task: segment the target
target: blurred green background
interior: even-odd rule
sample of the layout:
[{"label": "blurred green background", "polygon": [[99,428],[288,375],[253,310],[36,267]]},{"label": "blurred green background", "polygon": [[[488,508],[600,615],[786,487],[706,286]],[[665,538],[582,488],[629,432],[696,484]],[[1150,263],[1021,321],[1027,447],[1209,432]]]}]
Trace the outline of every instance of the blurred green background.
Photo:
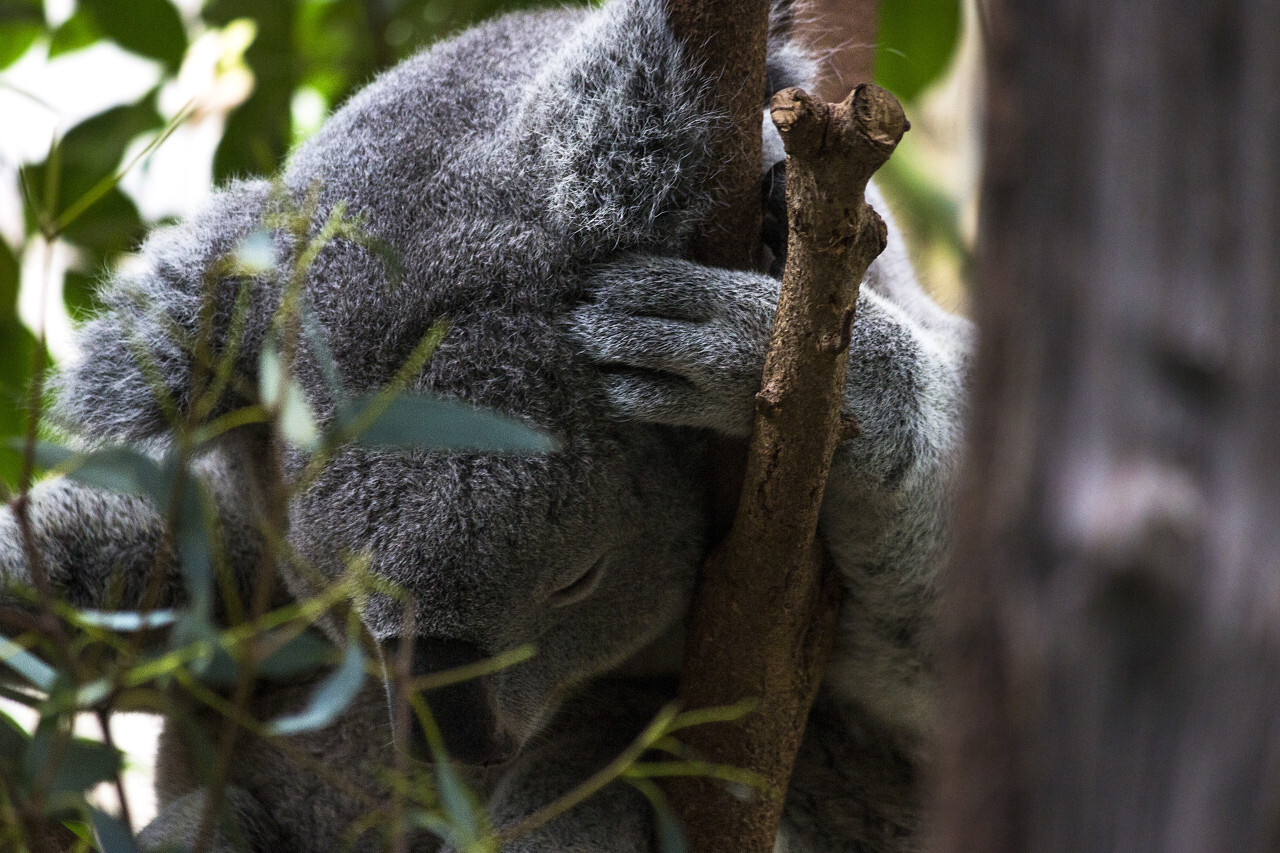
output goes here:
[{"label": "blurred green background", "polygon": [[[524,0],[138,0],[0,0],[0,333],[0,444],[23,434],[34,371],[72,353],[69,331],[73,320],[94,309],[94,284],[127,259],[149,226],[190,210],[215,184],[236,176],[273,173],[290,150],[354,90],[405,56],[467,25],[500,12],[537,4]],[[959,0],[883,0],[877,49],[878,81],[906,101],[915,129],[881,179],[908,231],[923,237],[915,249],[935,287],[954,306],[968,255],[963,224],[973,158],[944,143],[950,120],[971,135],[973,63],[963,62],[966,22]],[[20,455],[0,448],[0,479],[15,487],[20,475]],[[839,19],[823,19],[808,25],[839,27]]]}]

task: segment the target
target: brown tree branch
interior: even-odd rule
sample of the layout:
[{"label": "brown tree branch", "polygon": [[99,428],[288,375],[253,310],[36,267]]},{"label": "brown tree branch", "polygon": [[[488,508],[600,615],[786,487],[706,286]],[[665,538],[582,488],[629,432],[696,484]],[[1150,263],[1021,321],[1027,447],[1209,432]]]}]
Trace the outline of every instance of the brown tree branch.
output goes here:
[{"label": "brown tree branch", "polygon": [[833,637],[839,590],[823,569],[824,555],[815,533],[829,463],[840,436],[851,428],[840,416],[854,307],[861,278],[886,243],[885,225],[863,199],[868,179],[890,156],[908,125],[897,101],[883,89],[863,84],[838,106],[815,101],[796,88],[775,95],[771,112],[788,151],[787,187],[790,236],[787,265],[764,373],[740,503],[732,530],[704,567],[690,628],[680,699],[689,708],[731,704],[750,697],[759,701],[758,709],[737,721],[689,730],[688,743],[711,761],[750,768],[765,777],[770,788],[746,802],[709,780],[687,780],[672,786],[673,804],[683,816],[693,850],[744,853],[772,850],[792,765]]}]

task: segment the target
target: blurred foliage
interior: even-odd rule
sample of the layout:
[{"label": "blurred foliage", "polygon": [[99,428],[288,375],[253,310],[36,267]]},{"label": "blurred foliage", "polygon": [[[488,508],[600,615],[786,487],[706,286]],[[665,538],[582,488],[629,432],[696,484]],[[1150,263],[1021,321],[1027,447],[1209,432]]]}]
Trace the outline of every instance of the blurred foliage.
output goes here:
[{"label": "blurred foliage", "polygon": [[875,64],[877,83],[893,92],[901,101],[915,100],[925,87],[939,78],[956,50],[960,35],[961,12],[959,0],[881,0]]},{"label": "blurred foliage", "polygon": [[[61,131],[42,160],[19,165],[25,235],[20,246],[0,241],[0,449],[0,497],[19,485],[24,466],[37,462],[99,487],[145,495],[169,514],[189,601],[176,611],[93,613],[51,603],[64,633],[27,632],[12,642],[0,638],[0,660],[21,679],[0,679],[0,695],[35,709],[41,722],[29,733],[0,713],[0,847],[22,851],[34,833],[73,826],[81,849],[133,850],[130,828],[87,802],[84,791],[97,782],[119,780],[120,756],[111,746],[74,737],[70,724],[77,712],[131,708],[166,709],[175,684],[196,700],[214,703],[244,670],[268,677],[293,677],[327,668],[308,705],[289,717],[258,724],[261,736],[280,738],[329,724],[349,702],[376,659],[353,621],[341,650],[308,629],[328,613],[367,593],[374,581],[357,566],[317,597],[228,626],[215,627],[209,604],[221,566],[210,543],[197,490],[179,484],[192,481],[191,454],[210,436],[178,423],[177,450],[160,460],[124,447],[106,447],[84,456],[60,445],[28,442],[32,379],[49,361],[18,315],[21,260],[56,242],[72,247],[75,259],[62,284],[66,309],[77,318],[94,309],[94,284],[139,243],[148,225],[120,183],[122,175],[188,117],[190,110],[165,115],[160,106],[162,88],[177,79],[192,46],[206,31],[249,20],[255,35],[243,57],[255,81],[251,93],[230,111],[214,159],[214,179],[276,172],[305,128],[295,127],[295,111],[302,100],[330,111],[377,74],[428,43],[497,12],[534,5],[530,0],[209,0],[198,13],[183,14],[167,0],[77,0],[68,18],[52,27],[39,0],[0,0],[0,70],[43,46],[51,59],[107,41],[158,64],[160,82],[136,101],[103,111]],[[281,318],[280,344],[264,353],[259,409],[247,414],[320,458],[347,440],[382,446],[448,446],[535,453],[549,448],[548,438],[485,412],[389,389],[371,398],[352,399],[333,386],[334,399],[345,401],[339,417],[325,429],[317,425],[290,375],[288,329],[306,335],[305,300],[295,300],[299,316]],[[954,48],[959,24],[958,4],[947,0],[883,0],[880,81],[909,102],[942,72]],[[492,850],[498,839],[446,762],[408,787],[421,793],[397,819],[375,814],[369,823],[392,835],[409,822],[473,850]],[[655,803],[663,849],[678,853],[684,842],[650,776],[672,772],[638,760],[650,746],[677,752],[670,733],[700,720],[666,711],[612,770]],[[955,218],[940,195],[914,176],[904,197],[918,199],[926,216]],[[749,784],[741,771],[697,765],[685,769]],[[300,213],[298,237],[305,243],[310,218]]]}]

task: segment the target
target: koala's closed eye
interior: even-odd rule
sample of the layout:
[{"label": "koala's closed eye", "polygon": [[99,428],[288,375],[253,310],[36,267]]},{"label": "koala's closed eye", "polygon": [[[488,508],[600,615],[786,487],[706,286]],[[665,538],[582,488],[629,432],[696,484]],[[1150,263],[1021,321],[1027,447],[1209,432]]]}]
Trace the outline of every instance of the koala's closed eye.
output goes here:
[{"label": "koala's closed eye", "polygon": [[573,581],[550,595],[547,600],[548,605],[552,607],[560,607],[580,601],[587,597],[595,590],[602,575],[606,558],[603,556],[598,559]]}]

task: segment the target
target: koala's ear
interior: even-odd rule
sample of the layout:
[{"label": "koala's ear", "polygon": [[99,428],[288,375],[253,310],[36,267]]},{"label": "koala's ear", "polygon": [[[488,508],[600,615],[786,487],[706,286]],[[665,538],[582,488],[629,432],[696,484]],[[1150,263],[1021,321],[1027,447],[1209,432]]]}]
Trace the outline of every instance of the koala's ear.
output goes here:
[{"label": "koala's ear", "polygon": [[[253,388],[261,347],[279,294],[274,267],[276,248],[263,230],[271,192],[270,184],[260,181],[234,184],[215,194],[201,212],[182,224],[156,231],[110,280],[101,295],[106,309],[78,331],[79,358],[54,381],[53,419],[70,430],[98,438],[123,441],[155,441],[169,434],[174,421],[188,414],[201,388],[223,388],[209,411],[211,417],[248,401],[244,390]],[[224,361],[225,381],[212,378]],[[261,268],[256,274],[249,267],[256,262]]]}]

